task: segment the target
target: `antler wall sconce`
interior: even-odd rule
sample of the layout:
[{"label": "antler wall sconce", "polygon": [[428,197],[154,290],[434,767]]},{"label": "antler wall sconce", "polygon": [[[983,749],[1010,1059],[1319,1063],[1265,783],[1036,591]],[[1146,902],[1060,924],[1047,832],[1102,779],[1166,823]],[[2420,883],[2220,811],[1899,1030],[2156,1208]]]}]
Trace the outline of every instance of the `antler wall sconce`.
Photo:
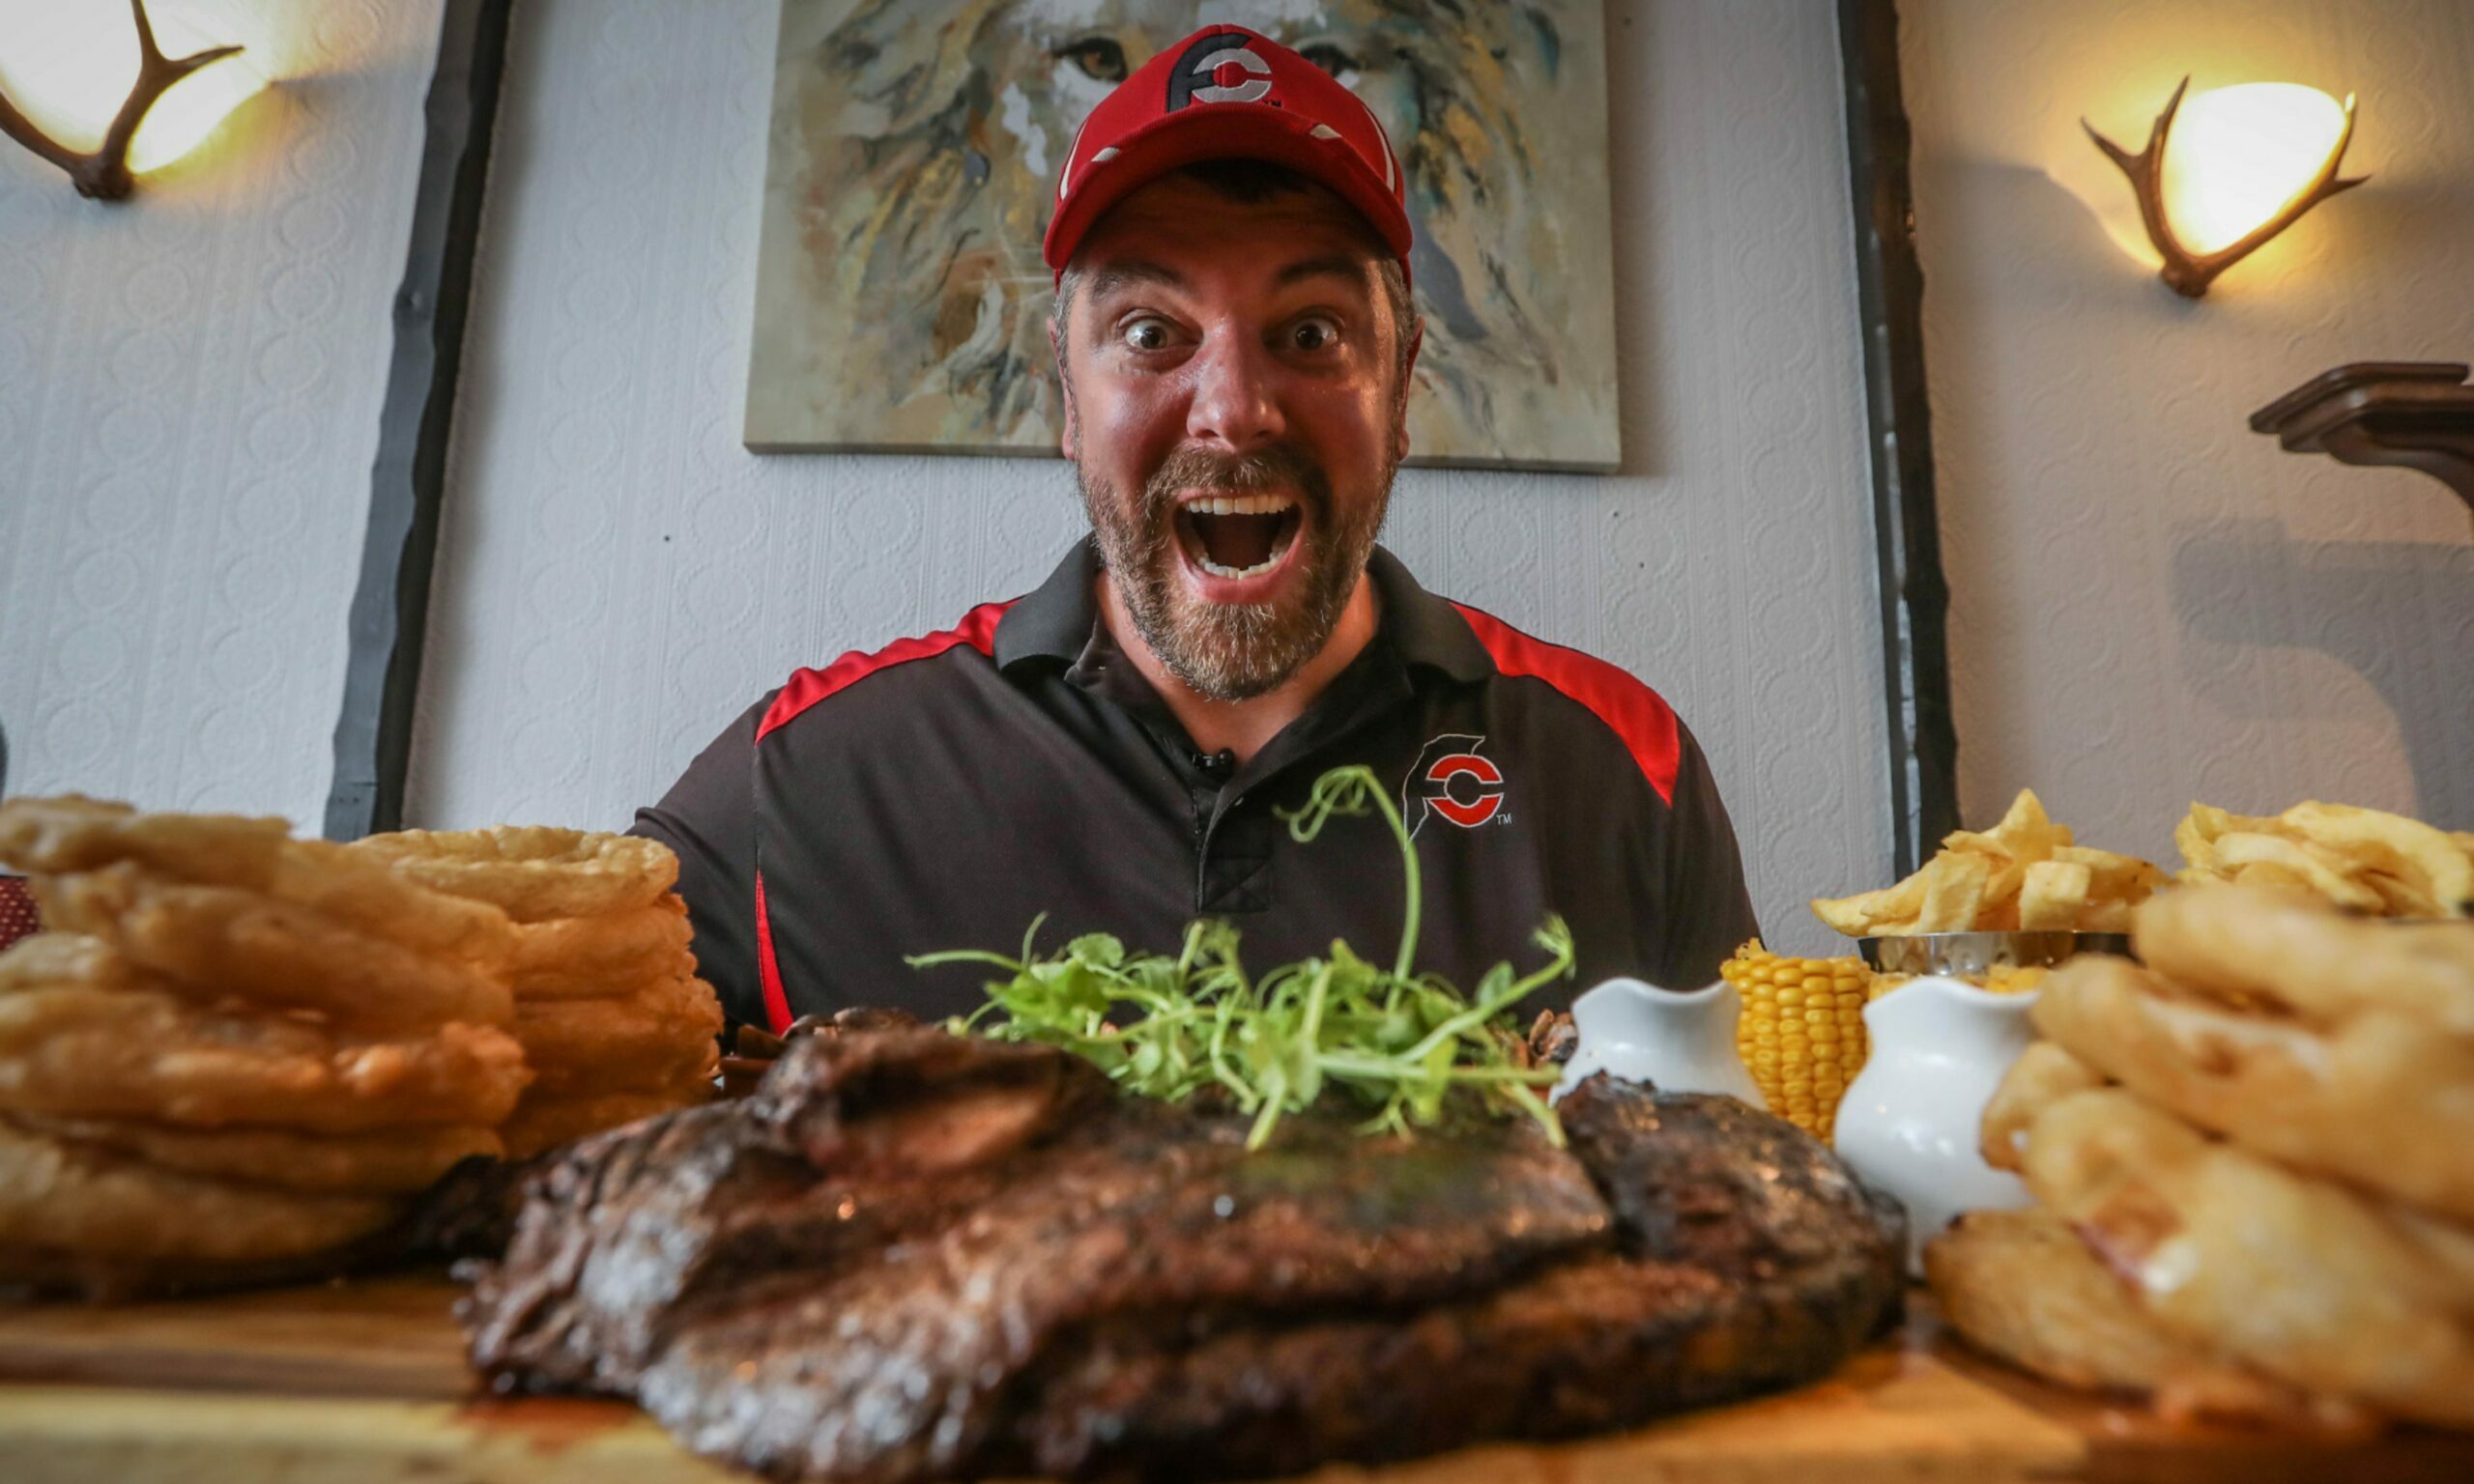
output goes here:
[{"label": "antler wall sconce", "polygon": [[[209,66],[240,53],[238,45],[210,46],[180,58],[167,58],[159,47],[143,0],[130,0],[138,52],[137,74],[91,151],[74,150],[42,127],[5,93],[0,93],[0,131],[69,174],[81,196],[116,202],[131,194],[136,174],[171,163],[204,138],[231,110],[265,84],[265,79],[243,64],[216,70],[208,83],[174,88]],[[68,45],[44,48],[42,72],[14,84],[29,105],[41,96],[46,113],[65,123],[99,123],[116,73],[126,73],[126,53],[114,55],[113,39],[95,28],[92,2],[63,6],[56,0],[0,0],[0,43],[11,51],[37,30],[51,40],[67,35]]]},{"label": "antler wall sconce", "polygon": [[2354,97],[2341,103],[2316,89],[2286,83],[2244,84],[2201,94],[2182,109],[2190,79],[2185,75],[2153,124],[2144,151],[2131,155],[2081,121],[2093,142],[2126,174],[2134,188],[2146,235],[2164,260],[2159,276],[2179,295],[2199,299],[2217,276],[2278,235],[2320,202],[2369,180],[2337,176],[2354,126]]}]

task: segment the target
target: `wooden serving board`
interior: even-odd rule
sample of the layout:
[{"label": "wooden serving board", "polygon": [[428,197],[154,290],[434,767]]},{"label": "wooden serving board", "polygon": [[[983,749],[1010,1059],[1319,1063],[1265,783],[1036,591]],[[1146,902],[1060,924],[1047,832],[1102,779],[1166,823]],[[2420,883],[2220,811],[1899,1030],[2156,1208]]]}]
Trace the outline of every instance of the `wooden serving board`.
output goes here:
[{"label": "wooden serving board", "polygon": [[[413,1479],[542,1484],[658,1484],[745,1478],[687,1454],[635,1409],[616,1402],[489,1398],[476,1388],[448,1310],[456,1291],[441,1277],[421,1276],[278,1291],[220,1299],[98,1309],[63,1305],[0,1311],[0,1478],[16,1483],[278,1477],[290,1484],[375,1484]],[[2043,1385],[1970,1356],[1941,1333],[1921,1294],[1906,1331],[1815,1386],[1577,1444],[1485,1446],[1379,1470],[1329,1469],[1321,1484],[1633,1484],[1683,1480],[1744,1484],[1819,1480],[1855,1484],[2019,1480],[2254,1481],[2341,1478],[2349,1481],[2474,1481],[2474,1437],[2404,1432],[2368,1443],[2176,1425]]]}]

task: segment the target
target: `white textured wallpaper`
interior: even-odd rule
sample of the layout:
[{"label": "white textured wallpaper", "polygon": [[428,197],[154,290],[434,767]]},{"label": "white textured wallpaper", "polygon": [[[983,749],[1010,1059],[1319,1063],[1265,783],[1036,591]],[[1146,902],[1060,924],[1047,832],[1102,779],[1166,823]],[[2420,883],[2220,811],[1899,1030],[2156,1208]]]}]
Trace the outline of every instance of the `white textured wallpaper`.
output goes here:
[{"label": "white textured wallpaper", "polygon": [[388,346],[390,300],[401,276],[440,13],[438,0],[162,0],[154,9],[221,42],[237,42],[274,87],[245,104],[203,145],[117,206],[82,200],[60,172],[0,140],[0,723],[10,738],[10,791],[77,790],[162,807],[278,813],[310,829],[322,818],[346,652],[345,615],[357,577]]},{"label": "white textured wallpaper", "polygon": [[[503,819],[621,825],[736,713],[796,667],[949,624],[973,603],[1033,586],[1081,527],[1067,467],[1055,460],[749,455],[738,443],[777,8],[766,0],[530,0],[518,8],[468,354],[415,760],[413,821],[452,827]],[[1625,470],[1614,478],[1414,471],[1402,474],[1387,540],[1430,587],[1623,664],[1665,693],[1704,740],[1739,825],[1765,922],[1785,944],[1821,944],[1801,899],[1886,880],[1888,839],[1846,171],[1832,7],[1818,0],[1698,4],[1609,3],[1617,285]]]},{"label": "white textured wallpaper", "polygon": [[[2474,535],[2465,506],[2431,477],[2287,453],[2247,427],[2248,414],[2327,368],[2351,360],[2474,360],[2474,7],[2461,0],[2124,0],[2058,6],[2028,0],[1902,0],[1944,559],[1954,591],[1953,646],[1963,800],[1970,821],[1987,820],[2025,784],[2087,840],[2176,861],[2170,831],[2193,799],[2258,813],[2315,796],[2405,811],[2474,829]],[[2346,171],[2372,183],[2323,205],[2193,302],[2179,299],[2115,246],[2106,228],[2136,219],[2128,186],[2081,132],[2079,115],[2134,150],[2185,71],[2195,91],[2245,81],[2293,81],[2361,98]]]}]

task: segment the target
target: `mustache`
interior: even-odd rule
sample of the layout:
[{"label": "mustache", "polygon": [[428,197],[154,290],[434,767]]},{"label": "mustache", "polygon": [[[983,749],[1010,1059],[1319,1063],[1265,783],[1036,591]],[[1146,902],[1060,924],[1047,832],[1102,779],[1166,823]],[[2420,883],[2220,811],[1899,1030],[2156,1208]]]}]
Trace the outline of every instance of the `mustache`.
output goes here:
[{"label": "mustache", "polygon": [[1296,446],[1284,443],[1243,454],[1223,454],[1196,448],[1182,448],[1171,454],[1145,482],[1143,503],[1146,518],[1164,523],[1173,509],[1178,493],[1189,488],[1243,494],[1292,488],[1311,512],[1319,517],[1330,508],[1330,479],[1320,464]]}]

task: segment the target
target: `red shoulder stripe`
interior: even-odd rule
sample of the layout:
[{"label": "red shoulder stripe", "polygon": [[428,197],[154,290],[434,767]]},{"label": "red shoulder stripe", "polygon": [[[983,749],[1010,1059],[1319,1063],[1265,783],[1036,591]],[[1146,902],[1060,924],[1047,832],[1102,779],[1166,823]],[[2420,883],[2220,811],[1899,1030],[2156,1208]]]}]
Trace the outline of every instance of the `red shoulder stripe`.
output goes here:
[{"label": "red shoulder stripe", "polygon": [[1536,639],[1479,610],[1453,603],[1504,675],[1539,678],[1589,709],[1617,733],[1660,799],[1671,804],[1680,758],[1681,735],[1676,714],[1657,693],[1620,668],[1577,650]]},{"label": "red shoulder stripe", "polygon": [[[922,637],[901,639],[873,653],[850,651],[821,670],[800,669],[777,695],[756,732],[758,741],[816,704],[877,671],[909,661],[933,657],[963,643],[991,656],[997,622],[1017,599],[978,605],[951,629]],[[774,1032],[782,1032],[792,1020],[775,952],[762,870],[755,877],[755,910],[761,981],[765,1011]]]},{"label": "red shoulder stripe", "polygon": [[786,991],[780,975],[770,931],[763,878],[761,869],[755,873],[755,911],[762,991],[769,1027],[776,1035],[784,1034],[793,1018],[789,1008]]},{"label": "red shoulder stripe", "polygon": [[923,637],[900,639],[873,653],[849,651],[821,670],[801,669],[784,685],[759,727],[757,741],[807,709],[873,673],[910,661],[933,657],[964,643],[986,655],[992,655],[997,621],[1016,600],[979,604],[952,628]]}]

